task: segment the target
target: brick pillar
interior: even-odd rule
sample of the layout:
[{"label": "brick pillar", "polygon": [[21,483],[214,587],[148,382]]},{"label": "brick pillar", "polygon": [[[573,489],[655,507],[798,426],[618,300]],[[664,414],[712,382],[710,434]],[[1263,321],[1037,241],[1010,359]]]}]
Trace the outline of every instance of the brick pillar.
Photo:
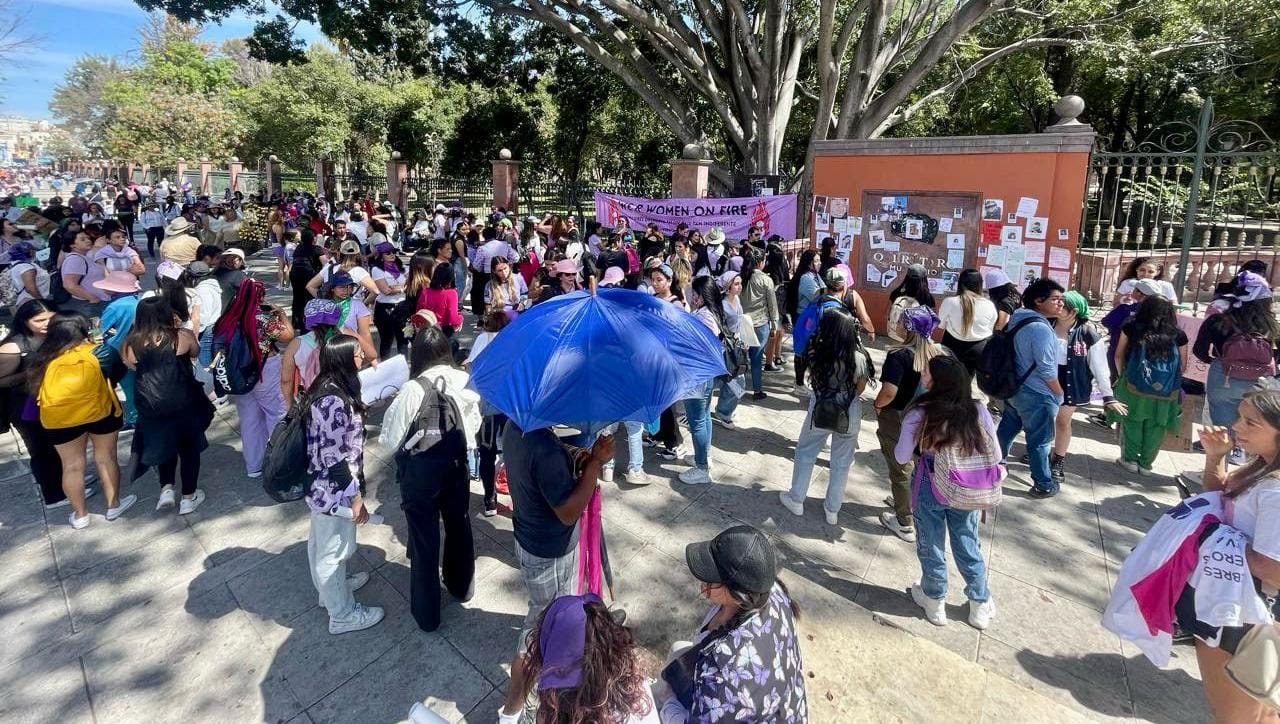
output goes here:
[{"label": "brick pillar", "polygon": [[182,158],[177,158],[175,166],[175,178],[171,180],[174,188],[176,189],[180,189],[181,185],[185,179],[185,175],[187,170],[187,164],[186,160]]},{"label": "brick pillar", "polygon": [[387,199],[403,213],[407,210],[407,190],[408,163],[402,160],[400,152],[393,151],[386,165],[387,192]]},{"label": "brick pillar", "polygon": [[520,161],[512,159],[512,153],[507,149],[500,149],[499,154],[499,159],[492,161],[492,179],[493,205],[505,209],[509,212],[518,213],[518,194]]},{"label": "brick pillar", "polygon": [[315,162],[315,173],[317,194],[322,195],[327,199],[334,200],[334,166],[332,161],[328,158],[318,158]]},{"label": "brick pillar", "polygon": [[133,161],[127,161],[124,166],[124,178],[121,179],[123,187],[127,187],[130,182],[132,182],[134,172],[137,166]]},{"label": "brick pillar", "polygon": [[233,194],[237,191],[243,191],[240,187],[240,176],[243,171],[243,164],[238,157],[232,156],[228,163],[228,176],[229,188]]},{"label": "brick pillar", "polygon": [[260,188],[265,189],[265,194],[267,198],[282,191],[280,181],[281,165],[277,156],[271,155],[267,158],[266,169],[266,176],[265,183],[260,182]]},{"label": "brick pillar", "polygon": [[691,143],[685,146],[682,153],[682,158],[671,160],[671,198],[704,198],[708,196],[709,186],[709,173],[712,161],[704,157],[705,153],[700,145]]},{"label": "brick pillar", "polygon": [[211,188],[211,179],[210,177],[213,165],[210,159],[206,158],[201,158],[199,164],[199,195],[209,195]]}]

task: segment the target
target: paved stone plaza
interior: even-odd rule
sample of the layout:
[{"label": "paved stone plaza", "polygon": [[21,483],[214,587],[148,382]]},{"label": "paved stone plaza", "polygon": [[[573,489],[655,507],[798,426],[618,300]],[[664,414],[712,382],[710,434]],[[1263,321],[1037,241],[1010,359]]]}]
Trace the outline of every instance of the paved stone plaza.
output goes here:
[{"label": "paved stone plaza", "polygon": [[[302,503],[276,505],[244,474],[233,406],[225,406],[211,427],[200,479],[209,499],[190,517],[153,511],[159,490],[153,473],[125,488],[141,499],[119,522],[106,522],[102,495],[89,501],[94,522],[82,532],[70,529],[64,508],[45,515],[15,434],[0,435],[0,490],[7,501],[0,517],[0,722],[395,722],[419,699],[451,721],[495,722],[526,602],[513,557],[510,514],[474,520],[478,561],[475,599],[446,605],[441,631],[419,632],[409,612],[404,518],[389,456],[373,442],[365,451],[370,498],[389,524],[362,527],[353,568],[375,573],[356,598],[387,609],[386,620],[365,632],[330,637],[306,564],[307,511]],[[1027,467],[1014,463],[1004,505],[981,528],[998,615],[985,634],[968,627],[961,580],[953,565],[948,627],[926,623],[904,590],[920,574],[913,547],[882,530],[876,519],[889,486],[869,413],[863,417],[858,451],[838,527],[824,524],[819,498],[826,488],[825,452],[820,460],[803,519],[792,516],[776,500],[791,478],[791,450],[803,418],[788,371],[765,375],[770,399],[739,407],[736,431],[714,429],[714,485],[690,487],[673,480],[681,465],[647,460],[651,486],[604,483],[606,533],[622,605],[641,644],[656,655],[690,634],[705,610],[683,561],[683,546],[740,521],[758,526],[775,538],[786,561],[786,581],[804,610],[800,626],[812,721],[1207,721],[1192,649],[1177,647],[1173,671],[1161,672],[1098,625],[1111,583],[1126,552],[1176,495],[1171,475],[1199,464],[1194,456],[1162,453],[1156,476],[1127,482],[1111,433],[1087,425],[1079,414],[1063,494],[1042,502],[1026,496]],[[473,483],[473,512],[481,509],[479,482]],[[121,460],[127,459],[128,434],[121,437]]]}]

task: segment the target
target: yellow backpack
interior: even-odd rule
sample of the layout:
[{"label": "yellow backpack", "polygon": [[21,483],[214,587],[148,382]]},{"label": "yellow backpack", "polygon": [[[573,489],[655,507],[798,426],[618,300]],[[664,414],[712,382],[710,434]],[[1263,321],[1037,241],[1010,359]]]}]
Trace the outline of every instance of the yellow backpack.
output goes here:
[{"label": "yellow backpack", "polygon": [[122,414],[118,399],[102,372],[98,358],[93,354],[93,344],[85,342],[50,361],[46,370],[37,395],[41,425],[47,429],[63,429],[97,421],[111,414]]}]

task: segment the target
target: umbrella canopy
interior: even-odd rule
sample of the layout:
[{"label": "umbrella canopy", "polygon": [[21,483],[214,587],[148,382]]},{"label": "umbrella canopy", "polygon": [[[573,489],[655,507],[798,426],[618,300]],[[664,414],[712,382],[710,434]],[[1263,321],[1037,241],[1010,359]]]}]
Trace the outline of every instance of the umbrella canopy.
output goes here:
[{"label": "umbrella canopy", "polygon": [[675,401],[702,384],[726,373],[721,343],[705,325],[688,312],[645,293],[623,289],[601,289],[594,297],[583,291],[563,295],[532,307],[495,337],[474,362],[469,385],[526,431],[558,424],[581,426],[622,421],[651,422]]}]

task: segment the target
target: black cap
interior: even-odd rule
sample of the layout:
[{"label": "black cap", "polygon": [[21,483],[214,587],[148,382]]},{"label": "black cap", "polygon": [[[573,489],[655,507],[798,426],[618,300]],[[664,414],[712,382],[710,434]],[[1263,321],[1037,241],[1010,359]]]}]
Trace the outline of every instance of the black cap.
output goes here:
[{"label": "black cap", "polygon": [[765,534],[751,526],[740,525],[726,529],[710,541],[693,543],[686,546],[686,561],[693,576],[702,582],[726,584],[733,589],[754,593],[768,593],[777,579],[778,566],[775,549]]}]

